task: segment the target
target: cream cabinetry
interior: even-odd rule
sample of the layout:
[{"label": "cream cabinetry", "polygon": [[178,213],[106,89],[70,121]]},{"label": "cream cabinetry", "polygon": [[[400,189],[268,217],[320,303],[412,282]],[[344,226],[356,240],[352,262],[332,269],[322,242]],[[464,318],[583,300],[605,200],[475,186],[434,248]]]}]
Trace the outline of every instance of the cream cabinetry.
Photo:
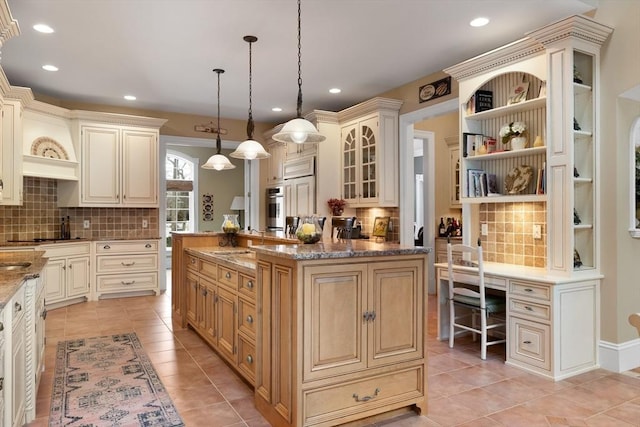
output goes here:
[{"label": "cream cabinetry", "polygon": [[250,383],[255,383],[256,344],[256,298],[255,293],[256,287],[255,274],[245,269],[240,269],[225,261],[214,262],[210,257],[201,257],[195,250],[188,253],[185,258],[186,284],[186,322]]},{"label": "cream cabinetry", "polygon": [[396,256],[384,259],[364,258],[359,261],[340,259],[305,261],[295,261],[259,254],[258,270],[259,282],[257,312],[262,314],[258,328],[262,335],[258,345],[259,360],[256,375],[256,405],[271,424],[296,426],[340,424],[413,404],[421,406],[426,395],[426,373],[424,369],[424,258]]},{"label": "cream cabinetry", "polygon": [[8,346],[6,343],[6,337],[8,334],[6,328],[9,323],[5,318],[5,314],[10,310],[6,309],[0,309],[0,425],[5,425],[5,408],[7,399],[5,399],[6,387],[8,384],[8,370],[5,370],[5,362],[8,362],[8,358],[5,353]]},{"label": "cream cabinetry", "polygon": [[103,241],[95,243],[95,281],[96,285],[95,298],[110,294],[131,293],[129,292],[144,293],[152,292],[157,295],[159,293],[158,276],[159,245],[157,240],[124,240],[120,241]]},{"label": "cream cabinetry", "polygon": [[398,112],[402,101],[380,98],[373,99],[340,112],[339,117],[341,128],[341,195],[348,203],[350,207],[398,206]]},{"label": "cream cabinetry", "polygon": [[11,402],[8,406],[10,409],[11,421],[9,425],[16,427],[22,426],[24,423],[26,396],[26,369],[25,314],[26,310],[25,299],[25,290],[23,285],[20,290],[11,299],[8,306],[12,312],[11,347],[11,380],[8,385],[11,392]]},{"label": "cream cabinetry", "polygon": [[2,139],[0,142],[0,179],[1,183],[0,188],[0,205],[22,205],[23,201],[22,148],[22,103],[18,100],[5,98],[2,108]]},{"label": "cream cabinetry", "polygon": [[317,143],[306,143],[302,144],[290,143],[285,144],[285,160],[299,159],[305,157],[313,156],[317,155]]},{"label": "cream cabinetry", "polygon": [[282,183],[284,176],[284,171],[283,167],[285,158],[286,145],[282,143],[274,142],[266,146],[266,151],[271,155],[267,160],[267,174],[266,181],[268,185]]},{"label": "cream cabinetry", "polygon": [[46,251],[45,255],[49,260],[42,272],[45,289],[46,302],[48,306],[57,306],[75,302],[87,300],[90,295],[90,285],[91,279],[90,268],[91,250],[89,241],[78,243],[62,243],[40,246],[40,249]]},{"label": "cream cabinetry", "polygon": [[461,209],[461,203],[460,198],[461,196],[461,188],[460,173],[461,169],[460,164],[460,158],[459,137],[452,138],[444,138],[448,146],[449,156],[449,209]]},{"label": "cream cabinetry", "polygon": [[310,215],[316,212],[316,199],[315,176],[309,176],[286,180],[284,184],[285,216],[299,216]]}]

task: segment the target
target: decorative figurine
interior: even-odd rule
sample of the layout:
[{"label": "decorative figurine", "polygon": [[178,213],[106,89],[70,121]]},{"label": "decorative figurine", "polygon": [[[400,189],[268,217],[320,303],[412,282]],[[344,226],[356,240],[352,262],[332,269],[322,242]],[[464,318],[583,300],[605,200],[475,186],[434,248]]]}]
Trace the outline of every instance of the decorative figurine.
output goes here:
[{"label": "decorative figurine", "polygon": [[578,268],[582,266],[582,262],[580,258],[580,256],[577,250],[575,248],[574,251],[574,268]]},{"label": "decorative figurine", "polygon": [[576,131],[580,131],[581,129],[581,128],[577,121],[575,117],[574,116],[573,123],[573,129]]},{"label": "decorative figurine", "polygon": [[580,176],[578,172],[576,167],[574,167],[573,176],[576,178]]},{"label": "decorative figurine", "polygon": [[581,223],[581,220],[575,208],[574,209],[574,225],[577,225]]}]

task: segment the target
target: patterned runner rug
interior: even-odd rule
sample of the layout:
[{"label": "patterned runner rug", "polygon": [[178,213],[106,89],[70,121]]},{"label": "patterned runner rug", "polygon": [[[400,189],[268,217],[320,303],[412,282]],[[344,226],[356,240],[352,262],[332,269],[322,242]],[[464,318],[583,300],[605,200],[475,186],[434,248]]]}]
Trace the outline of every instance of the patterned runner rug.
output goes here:
[{"label": "patterned runner rug", "polygon": [[49,422],[49,426],[106,427],[120,427],[155,426],[164,427],[185,426],[135,333],[127,333],[117,335],[65,341],[59,343],[57,349],[55,374]]}]

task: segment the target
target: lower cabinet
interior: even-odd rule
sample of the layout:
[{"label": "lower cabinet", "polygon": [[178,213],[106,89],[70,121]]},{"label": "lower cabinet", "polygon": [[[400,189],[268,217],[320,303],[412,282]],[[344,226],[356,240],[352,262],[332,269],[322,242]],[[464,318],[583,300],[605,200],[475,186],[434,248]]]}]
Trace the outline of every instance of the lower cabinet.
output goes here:
[{"label": "lower cabinet", "polygon": [[426,382],[424,336],[426,319],[425,280],[425,258],[418,256],[388,256],[384,261],[374,258],[356,262],[352,259],[297,261],[261,255],[258,266],[259,284],[257,313],[261,313],[257,327],[265,334],[258,342],[258,354],[264,357],[259,360],[256,378],[256,405],[271,424],[296,426],[337,425],[411,405],[426,409]]},{"label": "lower cabinet", "polygon": [[159,249],[158,240],[123,240],[121,241],[103,241],[95,243],[96,265],[95,269],[96,299],[104,295],[126,293],[150,293],[159,294],[158,273]]},{"label": "lower cabinet", "polygon": [[201,258],[189,252],[186,256],[186,321],[193,329],[252,385],[255,383],[255,277],[247,271],[242,271],[223,261],[219,264],[208,258]]},{"label": "lower cabinet", "polygon": [[88,300],[90,293],[90,243],[85,241],[80,243],[60,243],[48,245],[41,245],[38,249],[46,251],[45,256],[50,258],[43,270],[42,274],[45,285],[45,296],[47,305],[59,305],[66,303]]},{"label": "lower cabinet", "polygon": [[12,311],[12,336],[11,355],[12,363],[10,389],[12,397],[11,407],[11,426],[17,427],[22,426],[24,422],[26,395],[26,378],[25,327],[25,315],[24,286],[12,299],[9,306]]}]

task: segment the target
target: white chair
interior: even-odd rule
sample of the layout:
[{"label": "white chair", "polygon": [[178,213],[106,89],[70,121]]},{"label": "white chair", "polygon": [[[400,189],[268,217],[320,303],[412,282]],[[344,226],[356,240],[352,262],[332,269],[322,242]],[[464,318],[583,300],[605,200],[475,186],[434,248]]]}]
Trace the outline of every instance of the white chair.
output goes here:
[{"label": "white chair", "polygon": [[[481,359],[485,361],[487,346],[506,342],[504,329],[506,324],[504,314],[506,305],[504,297],[486,294],[482,252],[482,248],[478,239],[478,246],[474,247],[461,244],[447,244],[447,250],[449,285],[449,301],[450,319],[449,346],[453,349],[455,336],[468,331],[474,333],[474,341],[477,333],[481,338]],[[461,276],[452,269],[454,264],[466,266],[466,274],[464,280],[455,281]],[[490,332],[499,339],[489,341],[488,337]],[[471,282],[468,277],[474,277]],[[480,324],[478,328],[478,319]]]}]

